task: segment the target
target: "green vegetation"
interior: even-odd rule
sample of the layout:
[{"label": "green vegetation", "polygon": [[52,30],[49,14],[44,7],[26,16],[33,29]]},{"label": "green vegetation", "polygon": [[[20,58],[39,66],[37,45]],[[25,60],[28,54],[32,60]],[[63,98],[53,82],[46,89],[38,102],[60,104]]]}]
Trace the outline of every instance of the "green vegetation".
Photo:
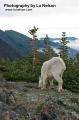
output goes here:
[{"label": "green vegetation", "polygon": [[62,36],[60,40],[60,44],[59,51],[60,49],[59,55],[60,53],[61,58],[63,58],[65,62],[68,60],[68,52],[69,46],[68,48],[67,43],[69,43],[68,39],[67,41],[66,33],[64,32],[62,32]]},{"label": "green vegetation", "polygon": [[64,81],[64,86],[65,88],[74,92],[75,92],[79,93],[79,64],[78,66],[77,62],[75,62],[76,57],[74,60],[68,60],[66,65],[67,67],[66,71],[65,72],[63,77]]},{"label": "green vegetation", "polygon": [[75,105],[71,108],[77,113],[79,113],[79,105],[76,105],[75,107]]},{"label": "green vegetation", "polygon": [[50,59],[54,56],[56,55],[56,54],[52,48],[50,47],[49,42],[49,38],[47,34],[44,40],[44,45],[45,47],[44,48],[45,60],[49,60]]},{"label": "green vegetation", "polygon": [[33,61],[26,58],[19,60],[11,62],[12,61],[6,61],[0,60],[0,73],[3,74],[4,78],[9,81],[22,81],[33,82],[37,82],[38,81],[38,77],[40,74],[40,67],[42,66],[38,65],[34,68],[36,69],[33,69],[32,62]]},{"label": "green vegetation", "polygon": [[[32,53],[25,58],[20,59],[15,61],[11,61],[7,59],[8,60],[0,59],[0,79],[1,81],[3,77],[4,78],[9,81],[19,81],[34,82],[38,82],[39,77],[41,69],[42,63],[46,60],[52,56],[56,56],[56,53],[52,51],[50,47],[49,46],[48,38],[47,34],[44,40],[45,44],[45,51],[42,53],[37,52],[37,47],[34,40],[35,39],[36,39],[35,36],[38,29],[38,28],[35,27],[29,31],[33,33],[33,37],[34,39],[31,41],[35,43],[31,43],[33,44],[33,48]],[[77,54],[77,56],[73,59],[72,59],[68,57],[68,50],[69,48],[67,46],[68,41],[66,35],[66,34],[67,33],[63,32],[62,37],[60,43],[60,55],[64,60],[66,64],[67,69],[66,70],[63,77],[64,83],[64,88],[65,88],[74,92],[75,92],[79,93],[79,54]],[[34,50],[35,53],[33,53]],[[35,56],[35,60],[34,58]],[[40,62],[37,62],[38,61]]]},{"label": "green vegetation", "polygon": [[42,112],[44,105],[44,103],[39,103],[39,104],[36,109],[36,114],[40,114],[38,113]]},{"label": "green vegetation", "polygon": [[72,97],[71,100],[72,104],[73,102],[72,109],[78,113],[79,113],[79,98],[77,97]]},{"label": "green vegetation", "polygon": [[73,103],[79,104],[79,98],[76,97],[72,97],[71,100],[72,104]]},{"label": "green vegetation", "polygon": [[36,35],[38,28],[37,29],[34,25],[34,28],[30,30],[29,31],[29,32],[32,36],[32,49],[33,61],[33,70],[35,66],[38,62],[39,64],[39,61],[37,49],[36,43],[37,41],[37,35]]}]

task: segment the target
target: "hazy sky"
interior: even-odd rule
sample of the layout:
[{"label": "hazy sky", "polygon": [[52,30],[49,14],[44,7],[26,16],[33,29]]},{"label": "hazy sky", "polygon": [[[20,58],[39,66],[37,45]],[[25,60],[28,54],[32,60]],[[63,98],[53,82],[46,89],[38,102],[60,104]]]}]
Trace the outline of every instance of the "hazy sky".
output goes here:
[{"label": "hazy sky", "polygon": [[[51,37],[59,37],[61,36],[61,32],[65,31],[67,34],[67,36],[74,36],[79,38],[79,0],[0,0],[0,29],[5,30],[9,30],[11,29],[20,32],[29,36],[30,36],[28,32],[29,29],[33,28],[34,25],[39,28],[37,33],[38,37],[45,36],[47,34]],[[56,7],[52,8],[33,8],[33,10],[29,12],[29,11],[22,12],[18,12],[12,11],[14,12],[6,11],[5,10],[4,4],[56,4]],[[78,46],[78,42],[77,40],[77,44]]]}]

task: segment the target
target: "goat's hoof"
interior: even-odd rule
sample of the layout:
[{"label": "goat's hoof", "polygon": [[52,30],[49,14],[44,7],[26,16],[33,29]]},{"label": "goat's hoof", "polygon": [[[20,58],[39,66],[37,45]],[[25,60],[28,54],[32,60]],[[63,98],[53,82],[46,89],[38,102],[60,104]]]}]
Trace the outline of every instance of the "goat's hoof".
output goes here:
[{"label": "goat's hoof", "polygon": [[63,92],[63,89],[59,89],[61,90],[58,90],[58,92]]},{"label": "goat's hoof", "polygon": [[41,88],[41,90],[46,90],[46,88]]}]

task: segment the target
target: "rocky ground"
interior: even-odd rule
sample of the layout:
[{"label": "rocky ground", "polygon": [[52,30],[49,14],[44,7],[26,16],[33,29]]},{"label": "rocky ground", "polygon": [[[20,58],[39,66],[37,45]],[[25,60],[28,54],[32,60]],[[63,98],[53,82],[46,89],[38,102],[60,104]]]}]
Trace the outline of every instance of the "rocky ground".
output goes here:
[{"label": "rocky ground", "polygon": [[60,94],[57,90],[56,86],[53,87],[55,88],[45,90],[41,91],[43,90],[38,89],[38,85],[33,83],[19,82],[10,82],[2,81],[4,82],[0,82],[0,120],[79,120],[79,94],[73,93],[69,91],[65,90],[63,90]]}]

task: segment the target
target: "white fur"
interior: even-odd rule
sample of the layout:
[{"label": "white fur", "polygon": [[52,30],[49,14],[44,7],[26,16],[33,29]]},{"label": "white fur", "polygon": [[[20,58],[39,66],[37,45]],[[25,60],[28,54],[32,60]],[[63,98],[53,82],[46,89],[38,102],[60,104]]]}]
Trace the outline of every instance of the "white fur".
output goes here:
[{"label": "white fur", "polygon": [[52,80],[52,85],[53,83],[52,77],[53,78],[58,82],[58,91],[60,92],[62,90],[63,82],[62,78],[63,74],[63,73],[66,69],[66,66],[62,58],[58,57],[53,57],[53,58],[43,63],[41,70],[41,77],[39,79],[39,86],[41,89],[45,89],[46,88],[47,80]]}]

